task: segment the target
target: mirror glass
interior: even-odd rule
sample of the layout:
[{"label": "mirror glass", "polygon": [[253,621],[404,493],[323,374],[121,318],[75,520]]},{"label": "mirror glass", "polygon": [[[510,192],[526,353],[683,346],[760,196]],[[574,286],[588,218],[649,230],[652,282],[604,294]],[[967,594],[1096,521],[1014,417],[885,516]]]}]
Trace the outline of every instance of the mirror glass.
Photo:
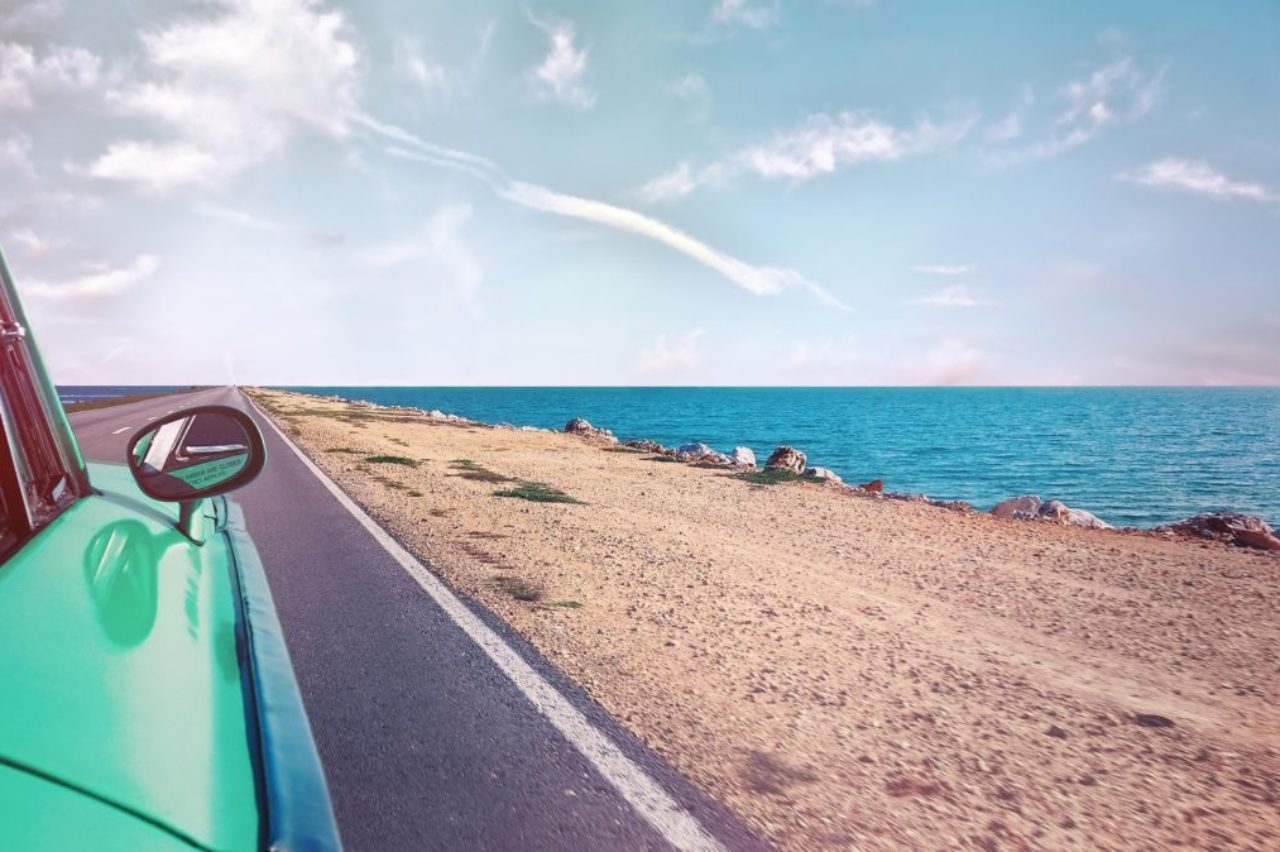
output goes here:
[{"label": "mirror glass", "polygon": [[137,438],[130,451],[130,465],[139,484],[150,496],[164,500],[182,500],[213,493],[238,479],[251,463],[253,443],[240,419],[231,412],[202,411],[164,421]]}]

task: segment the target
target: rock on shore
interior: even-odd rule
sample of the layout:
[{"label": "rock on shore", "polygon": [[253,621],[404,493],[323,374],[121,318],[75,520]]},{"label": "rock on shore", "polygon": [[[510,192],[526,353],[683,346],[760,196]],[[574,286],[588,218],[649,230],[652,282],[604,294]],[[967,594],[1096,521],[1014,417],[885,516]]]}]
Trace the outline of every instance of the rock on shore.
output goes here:
[{"label": "rock on shore", "polygon": [[749,447],[736,447],[730,457],[730,461],[733,465],[743,467],[755,469],[757,463],[754,453]]},{"label": "rock on shore", "polygon": [[1087,511],[1070,507],[1058,500],[1043,501],[1038,495],[1023,495],[1000,502],[991,510],[991,514],[1000,518],[1022,520],[1045,520],[1067,525],[1096,529],[1112,529],[1113,527]]},{"label": "rock on shore", "polygon": [[626,441],[624,446],[645,452],[654,454],[667,456],[674,455],[674,451],[651,439],[640,439]]},{"label": "rock on shore", "polygon": [[805,469],[803,476],[809,478],[829,482],[836,484],[843,484],[843,480],[840,476],[830,469],[825,467],[809,467]]},{"label": "rock on shore", "polygon": [[711,456],[715,455],[711,447],[703,443],[698,442],[682,444],[676,451],[676,459],[680,461],[689,462],[701,461]]},{"label": "rock on shore", "polygon": [[592,426],[590,422],[585,419],[575,417],[568,421],[564,428],[564,432],[585,437],[601,438],[610,443],[617,443],[617,439],[609,429],[600,429]]},{"label": "rock on shore", "polygon": [[805,454],[789,446],[780,446],[770,455],[765,465],[765,470],[780,470],[802,475],[806,469],[807,459]]},{"label": "rock on shore", "polygon": [[1165,531],[1215,540],[1239,546],[1271,551],[1280,551],[1280,540],[1269,525],[1259,517],[1237,513],[1224,512],[1220,513],[1204,513],[1167,525],[1156,527],[1156,531]]}]

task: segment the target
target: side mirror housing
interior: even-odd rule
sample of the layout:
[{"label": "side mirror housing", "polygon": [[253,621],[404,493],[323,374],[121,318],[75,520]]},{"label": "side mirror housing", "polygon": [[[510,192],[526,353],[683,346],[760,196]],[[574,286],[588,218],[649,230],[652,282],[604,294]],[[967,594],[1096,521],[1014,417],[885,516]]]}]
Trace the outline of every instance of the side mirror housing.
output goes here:
[{"label": "side mirror housing", "polygon": [[266,461],[266,451],[260,430],[247,413],[228,406],[200,406],[177,411],[150,424],[130,438],[126,452],[129,468],[140,490],[153,499],[181,503],[180,529],[191,538],[196,507],[203,498],[225,493],[246,485],[260,473]]}]

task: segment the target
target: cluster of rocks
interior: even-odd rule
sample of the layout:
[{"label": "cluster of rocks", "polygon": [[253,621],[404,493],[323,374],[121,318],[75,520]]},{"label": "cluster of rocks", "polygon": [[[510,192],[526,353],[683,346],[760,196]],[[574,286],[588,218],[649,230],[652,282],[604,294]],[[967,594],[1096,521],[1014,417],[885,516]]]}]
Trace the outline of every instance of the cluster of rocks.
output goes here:
[{"label": "cluster of rocks", "polygon": [[1170,524],[1156,527],[1155,532],[1165,532],[1214,540],[1238,546],[1275,552],[1280,551],[1280,539],[1266,522],[1257,517],[1238,513],[1223,512],[1219,513],[1204,513]]},{"label": "cluster of rocks", "polygon": [[619,442],[610,429],[598,429],[585,419],[575,417],[568,421],[564,428],[564,432],[584,437],[599,439],[612,444]]},{"label": "cluster of rocks", "polygon": [[[928,504],[960,512],[977,512],[968,502],[935,500],[921,494],[886,492],[884,481],[877,479],[855,486],[846,485],[838,474],[826,467],[809,466],[806,454],[792,447],[778,446],[768,457],[762,469],[785,473],[871,497]],[[1280,537],[1260,518],[1234,513],[1213,513],[1198,515],[1176,523],[1154,528],[1156,532],[1202,537],[1241,546],[1280,552]],[[1114,527],[1086,510],[1069,506],[1057,499],[1043,500],[1039,495],[1022,495],[998,503],[990,512],[995,517],[1013,520],[1045,522],[1091,529],[1110,530]],[[757,469],[756,456],[750,448],[737,446],[731,454],[719,453],[705,443],[691,442],[672,449],[648,438],[624,442],[626,447],[688,463],[752,470]],[[595,428],[585,419],[575,418],[567,423],[564,432],[618,443],[611,430]]]},{"label": "cluster of rocks", "polygon": [[[817,466],[809,466],[806,454],[789,446],[779,446],[769,457],[765,465],[765,471],[779,471],[834,485],[844,485],[843,479],[835,472],[829,468]],[[884,484],[882,480],[877,479],[851,488],[861,492],[880,494],[884,493]]]},{"label": "cluster of rocks", "polygon": [[[1255,516],[1229,512],[1204,513],[1173,523],[1155,527],[1151,532],[1169,535],[1179,535],[1213,540],[1236,546],[1280,553],[1280,539],[1265,521]],[[1000,502],[990,511],[994,516],[1007,519],[1043,521],[1094,529],[1114,529],[1111,525],[1085,510],[1070,507],[1057,500],[1043,501],[1038,495],[1023,495]]]},{"label": "cluster of rocks", "polygon": [[1023,495],[1000,502],[991,510],[991,514],[1000,518],[1020,520],[1037,520],[1095,529],[1114,529],[1111,525],[1085,510],[1070,507],[1058,500],[1043,501],[1038,495]]},{"label": "cluster of rocks", "polygon": [[462,416],[453,414],[447,414],[441,411],[434,409],[425,413],[426,418],[434,422],[442,422],[467,425],[480,425],[476,422]]},{"label": "cluster of rocks", "polygon": [[623,446],[655,455],[665,456],[682,462],[751,469],[756,468],[756,460],[751,448],[738,447],[729,455],[715,451],[705,443],[695,442],[684,444],[677,448],[670,448],[650,439],[627,440]]}]

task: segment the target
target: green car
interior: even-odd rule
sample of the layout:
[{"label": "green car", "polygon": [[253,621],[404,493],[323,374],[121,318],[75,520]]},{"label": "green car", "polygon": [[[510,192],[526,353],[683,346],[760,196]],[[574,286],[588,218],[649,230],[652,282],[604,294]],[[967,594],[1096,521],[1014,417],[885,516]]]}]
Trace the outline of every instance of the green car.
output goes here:
[{"label": "green car", "polygon": [[0,463],[0,850],[337,849],[340,843],[323,774],[261,564],[237,506],[222,495],[255,477],[267,459],[260,432],[246,413],[216,405],[176,411],[135,434],[119,464],[85,463],[29,331],[6,265],[0,255],[0,405],[5,455]]}]

